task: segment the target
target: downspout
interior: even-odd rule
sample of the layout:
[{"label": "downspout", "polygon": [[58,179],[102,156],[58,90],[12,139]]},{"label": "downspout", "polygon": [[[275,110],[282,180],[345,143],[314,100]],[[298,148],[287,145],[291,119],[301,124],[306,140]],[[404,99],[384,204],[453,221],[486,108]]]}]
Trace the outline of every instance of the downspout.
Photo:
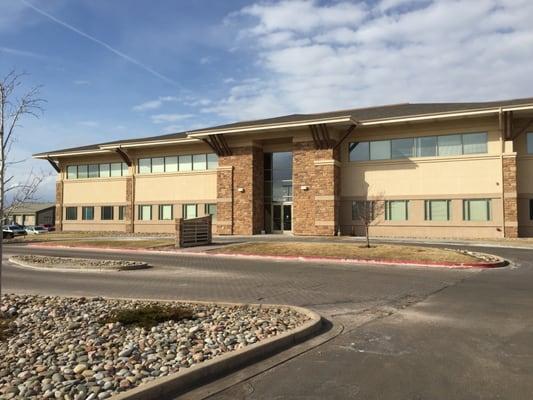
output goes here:
[{"label": "downspout", "polygon": [[505,139],[504,141],[505,134],[505,130],[508,125],[506,119],[508,116],[503,114],[502,107],[500,107],[499,112],[499,125],[500,133],[499,137],[500,143],[500,173],[501,195],[501,201],[502,199],[501,208],[501,215],[502,221],[501,226],[502,232],[502,236],[505,237],[505,195],[504,174],[503,155],[505,151]]}]

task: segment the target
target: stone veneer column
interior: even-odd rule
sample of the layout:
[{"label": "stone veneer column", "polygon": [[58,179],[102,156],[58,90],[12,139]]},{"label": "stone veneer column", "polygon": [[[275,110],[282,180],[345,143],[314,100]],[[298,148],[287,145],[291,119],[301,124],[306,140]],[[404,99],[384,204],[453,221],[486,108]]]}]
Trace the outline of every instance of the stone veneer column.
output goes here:
[{"label": "stone veneer column", "polygon": [[135,188],[134,185],[134,176],[130,176],[126,178],[126,200],[127,204],[125,208],[125,217],[124,215],[126,225],[125,229],[126,233],[134,233],[134,208],[135,204],[134,193]]},{"label": "stone veneer column", "polygon": [[63,206],[64,198],[63,191],[64,183],[61,179],[56,182],[56,195],[55,218],[55,231],[63,231]]},{"label": "stone veneer column", "polygon": [[217,233],[224,235],[250,235],[260,233],[264,226],[264,213],[263,206],[264,202],[263,155],[262,149],[255,146],[232,148],[232,156],[219,156],[219,167],[217,171]]},{"label": "stone veneer column", "polygon": [[517,187],[517,167],[516,154],[510,155],[504,155],[502,160],[503,178],[503,204],[504,226],[504,237],[514,238],[518,237],[518,210]]},{"label": "stone veneer column", "polygon": [[[293,233],[299,235],[335,235],[338,229],[340,178],[339,150],[327,149],[316,150],[313,142],[295,142],[293,148]],[[309,190],[302,190],[302,186],[307,186]]]}]

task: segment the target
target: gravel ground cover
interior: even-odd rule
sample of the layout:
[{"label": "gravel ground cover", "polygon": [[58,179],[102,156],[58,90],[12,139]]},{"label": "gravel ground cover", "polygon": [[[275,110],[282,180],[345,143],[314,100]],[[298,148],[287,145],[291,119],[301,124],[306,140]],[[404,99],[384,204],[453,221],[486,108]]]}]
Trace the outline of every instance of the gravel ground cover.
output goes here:
[{"label": "gravel ground cover", "polygon": [[191,310],[192,317],[178,321],[167,321],[147,329],[140,327],[105,322],[117,309],[141,307],[157,303],[145,301],[123,300],[112,300],[101,298],[70,298],[7,294],[2,297],[0,311],[5,317],[12,318],[13,332],[0,342],[0,399],[50,399],[79,400],[106,399],[117,393],[181,370],[224,353],[232,351],[295,328],[308,318],[288,308],[279,307],[235,306],[208,304],[170,303]]},{"label": "gravel ground cover", "polygon": [[73,269],[82,270],[87,269],[92,270],[96,269],[101,270],[127,270],[147,268],[149,267],[145,262],[121,260],[105,260],[78,258],[31,255],[19,255],[10,257],[10,261],[24,265],[43,268]]}]

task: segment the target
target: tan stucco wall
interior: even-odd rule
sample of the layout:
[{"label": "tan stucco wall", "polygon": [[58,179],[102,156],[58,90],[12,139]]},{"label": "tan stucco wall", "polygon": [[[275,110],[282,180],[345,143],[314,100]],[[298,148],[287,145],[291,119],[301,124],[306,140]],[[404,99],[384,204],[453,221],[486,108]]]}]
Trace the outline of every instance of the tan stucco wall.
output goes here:
[{"label": "tan stucco wall", "polygon": [[[533,198],[533,154],[527,154],[527,138],[526,131],[515,139],[514,146],[517,156],[517,167],[518,171],[517,176],[518,204],[519,234],[522,236],[533,236],[533,220],[530,219],[529,200]],[[520,126],[524,125],[527,121],[518,121],[516,125]],[[533,132],[533,126],[527,131],[529,132]]]},{"label": "tan stucco wall", "polygon": [[[410,200],[409,221],[384,221],[383,216],[375,221],[371,229],[371,234],[378,235],[433,237],[502,237],[502,207],[501,196],[502,188],[500,131],[497,118],[477,118],[445,122],[437,122],[390,127],[361,128],[355,130],[353,135],[342,145],[341,162],[341,225],[344,233],[362,233],[361,228],[355,228],[360,222],[352,221],[351,208],[352,200],[364,199],[399,200]],[[441,157],[428,157],[399,160],[371,161],[349,161],[348,146],[349,142],[358,141],[441,135],[471,132],[488,132],[488,154]],[[485,222],[477,222],[463,221],[462,199],[483,198],[492,199],[492,220]],[[424,200],[447,199],[452,200],[452,213],[450,221],[424,221]]]},{"label": "tan stucco wall", "polygon": [[115,178],[84,179],[76,180],[64,180],[64,205],[106,205],[125,204],[126,200],[126,180],[123,178]]}]

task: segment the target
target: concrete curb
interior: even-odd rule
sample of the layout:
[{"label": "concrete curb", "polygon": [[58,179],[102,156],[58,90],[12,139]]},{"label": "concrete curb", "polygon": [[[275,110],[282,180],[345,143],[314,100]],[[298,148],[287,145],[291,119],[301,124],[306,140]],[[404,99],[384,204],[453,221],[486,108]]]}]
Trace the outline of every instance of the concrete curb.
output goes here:
[{"label": "concrete curb", "polygon": [[[110,400],[146,400],[172,398],[237,370],[288,348],[302,341],[315,334],[321,329],[322,319],[318,314],[308,309],[295,306],[263,304],[255,304],[189,301],[189,303],[203,304],[234,305],[248,305],[260,307],[278,307],[289,308],[307,316],[309,320],[300,327],[276,336],[258,342],[243,348],[195,365],[189,368],[171,375],[163,377],[111,397]],[[151,301],[170,301],[149,299]],[[187,301],[179,300],[179,302],[187,303]]]},{"label": "concrete curb", "polygon": [[110,268],[93,268],[71,267],[58,268],[49,266],[39,266],[35,265],[19,260],[15,258],[16,256],[8,257],[8,261],[21,267],[45,271],[54,271],[81,272],[109,272],[130,271],[147,269],[152,268],[146,263],[139,263],[138,265]]},{"label": "concrete curb", "polygon": [[439,267],[453,269],[488,268],[504,267],[508,262],[502,258],[487,254],[477,253],[478,254],[497,258],[497,261],[491,262],[458,263],[446,262],[438,262],[402,261],[379,259],[372,260],[366,259],[359,259],[328,257],[294,256],[279,256],[261,255],[245,254],[207,253],[207,254],[220,257],[229,257],[255,259],[280,260],[323,262],[330,262],[354,264],[381,265],[404,266],[431,267]]}]

